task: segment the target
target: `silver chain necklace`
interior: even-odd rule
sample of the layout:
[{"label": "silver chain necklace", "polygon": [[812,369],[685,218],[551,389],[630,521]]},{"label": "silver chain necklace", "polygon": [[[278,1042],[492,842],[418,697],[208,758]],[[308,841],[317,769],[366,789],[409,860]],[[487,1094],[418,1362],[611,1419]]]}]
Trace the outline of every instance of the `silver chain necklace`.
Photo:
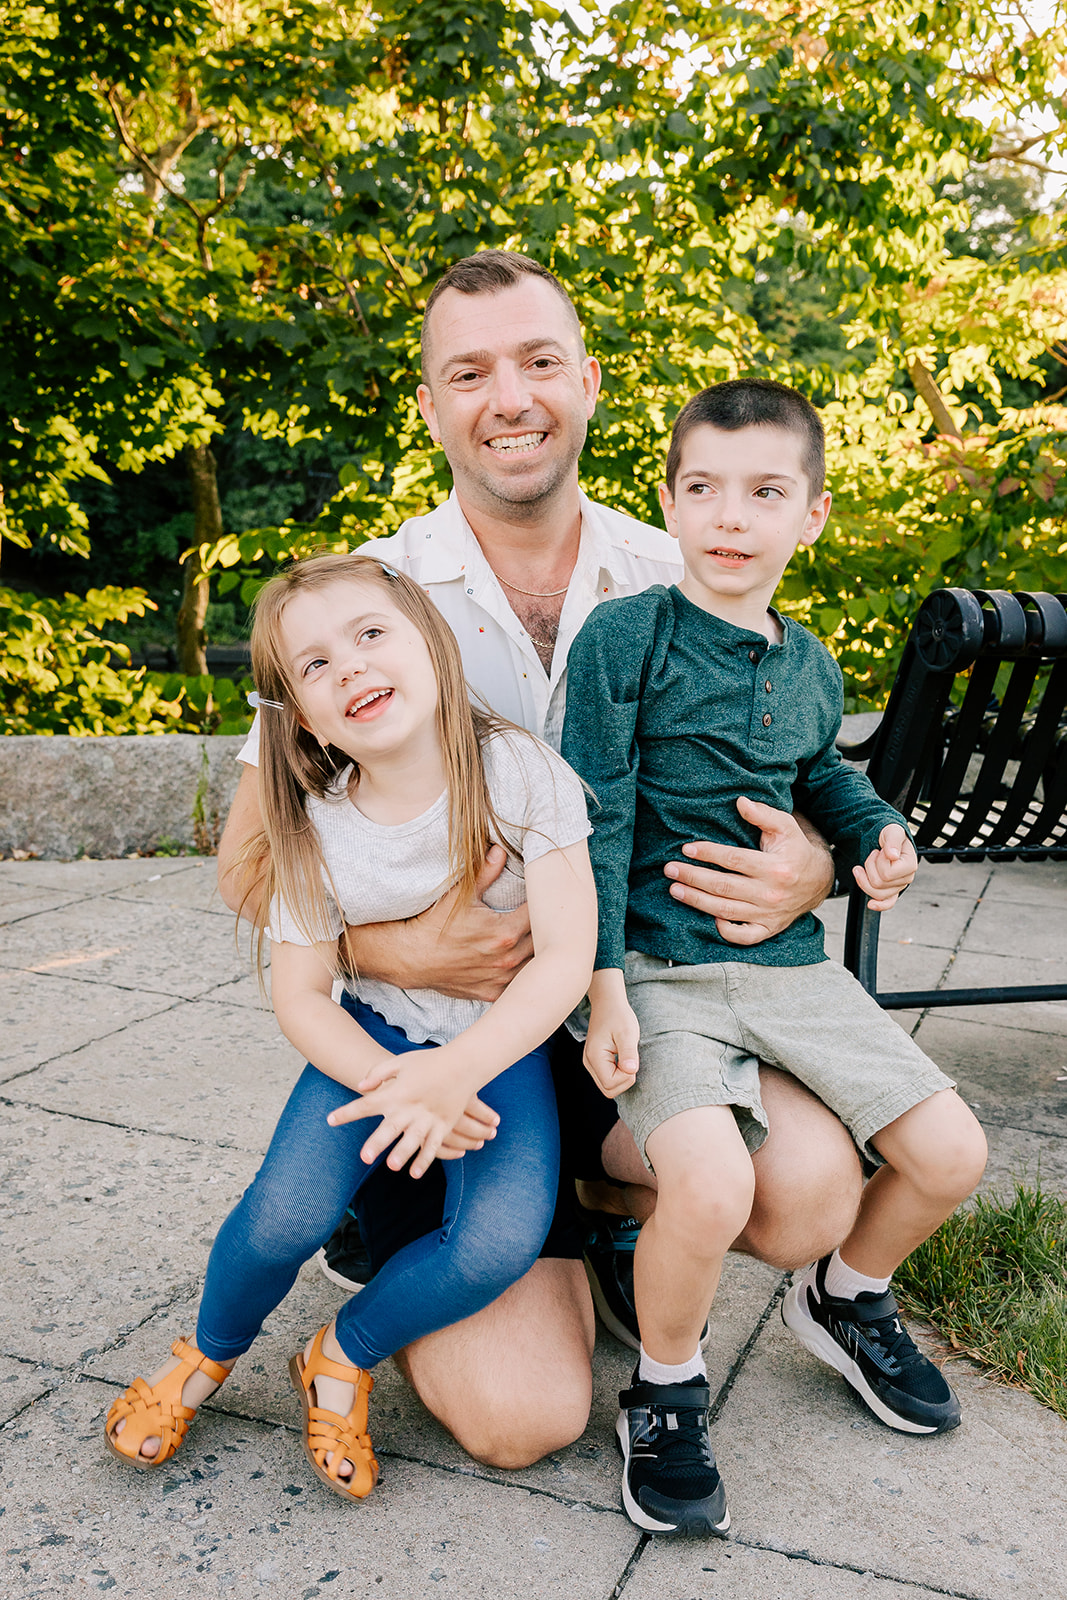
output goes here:
[{"label": "silver chain necklace", "polygon": [[554,591],[528,591],[504,579],[497,573],[498,580],[504,587],[528,597],[543,598],[553,598],[566,593],[569,587],[569,583],[561,588]]}]

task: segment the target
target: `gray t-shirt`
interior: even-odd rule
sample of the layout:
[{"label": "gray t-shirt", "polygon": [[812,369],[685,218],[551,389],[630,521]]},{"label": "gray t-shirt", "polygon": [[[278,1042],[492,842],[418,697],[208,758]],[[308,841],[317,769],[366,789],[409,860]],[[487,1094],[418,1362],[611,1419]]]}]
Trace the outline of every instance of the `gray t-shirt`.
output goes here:
[{"label": "gray t-shirt", "polygon": [[[385,825],[368,820],[347,795],[348,768],[327,798],[308,797],[307,811],[318,833],[327,870],[327,922],[318,934],[322,941],[336,941],[345,926],[406,919],[427,910],[446,892],[454,880],[448,861],[447,794],[443,794],[424,814],[401,824]],[[491,802],[501,822],[507,865],[483,898],[498,911],[512,910],[526,901],[524,864],[585,838],[590,833],[583,788],[570,767],[549,748],[525,733],[494,733],[483,752]],[[347,988],[415,1042],[448,1042],[488,1011],[488,1003],[446,996],[428,989],[407,990],[359,975],[346,979]],[[269,930],[272,940],[307,946],[309,941],[280,900],[272,903]]]}]

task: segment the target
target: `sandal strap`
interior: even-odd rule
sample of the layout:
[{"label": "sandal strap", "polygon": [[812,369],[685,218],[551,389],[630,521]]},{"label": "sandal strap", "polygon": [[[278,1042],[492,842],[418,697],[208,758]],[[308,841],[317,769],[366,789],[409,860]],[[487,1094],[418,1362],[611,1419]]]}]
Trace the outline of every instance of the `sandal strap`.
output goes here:
[{"label": "sandal strap", "polygon": [[172,1353],[185,1363],[189,1364],[191,1371],[185,1376],[190,1376],[192,1372],[201,1371],[213,1381],[221,1385],[229,1375],[229,1370],[205,1355],[193,1344],[179,1338],[172,1344]]},{"label": "sandal strap", "polygon": [[[307,1436],[308,1445],[318,1463],[335,1481],[339,1478],[341,1465],[347,1459],[356,1471],[362,1461],[373,1461],[373,1449],[369,1434],[360,1432],[347,1421],[336,1414],[311,1408],[308,1419]],[[332,1464],[326,1459],[331,1453],[334,1458]]]},{"label": "sandal strap", "polygon": [[327,1376],[355,1386],[357,1392],[354,1398],[353,1410],[362,1390],[368,1397],[374,1386],[374,1380],[365,1369],[339,1363],[325,1356],[322,1350],[322,1343],[326,1330],[325,1325],[314,1336],[310,1353],[304,1360],[300,1378],[306,1391],[310,1391],[317,1376]]}]

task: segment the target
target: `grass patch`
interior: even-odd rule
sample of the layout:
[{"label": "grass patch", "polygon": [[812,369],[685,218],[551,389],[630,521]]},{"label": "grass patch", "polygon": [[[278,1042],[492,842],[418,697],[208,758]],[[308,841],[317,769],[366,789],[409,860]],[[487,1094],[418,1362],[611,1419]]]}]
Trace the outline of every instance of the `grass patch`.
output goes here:
[{"label": "grass patch", "polygon": [[957,1351],[977,1359],[998,1379],[1026,1390],[1067,1419],[1067,1203],[1018,1183],[1009,1199],[994,1193],[976,1196],[967,1209],[955,1214],[905,1262],[893,1279],[903,1308],[928,1320]]}]

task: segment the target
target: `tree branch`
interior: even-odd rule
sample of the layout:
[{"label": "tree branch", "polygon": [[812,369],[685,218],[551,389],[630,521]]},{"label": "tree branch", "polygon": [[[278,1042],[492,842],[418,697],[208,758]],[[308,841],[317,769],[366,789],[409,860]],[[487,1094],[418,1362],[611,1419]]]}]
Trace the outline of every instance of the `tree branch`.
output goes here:
[{"label": "tree branch", "polygon": [[936,429],[940,435],[961,440],[961,432],[938,387],[933,375],[918,356],[908,356],[906,360],[907,370],[917,392],[929,410]]}]

